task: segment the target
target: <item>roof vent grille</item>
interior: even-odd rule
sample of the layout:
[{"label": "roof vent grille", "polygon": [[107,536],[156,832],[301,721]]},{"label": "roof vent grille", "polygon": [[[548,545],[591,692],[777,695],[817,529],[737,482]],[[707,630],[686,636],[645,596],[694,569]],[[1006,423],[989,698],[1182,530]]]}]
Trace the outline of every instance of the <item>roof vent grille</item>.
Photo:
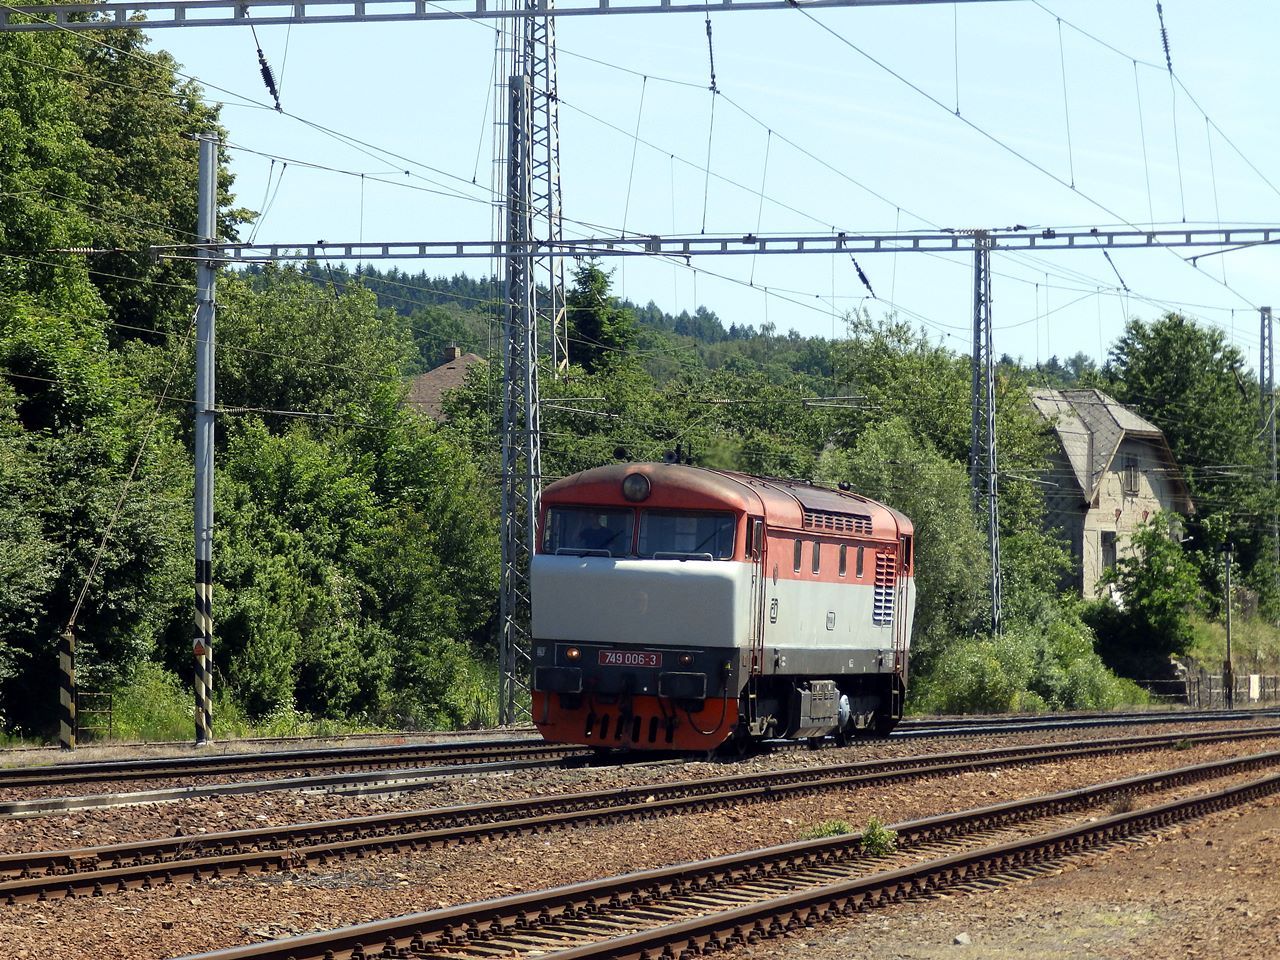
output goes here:
[{"label": "roof vent grille", "polygon": [[870,516],[836,513],[817,510],[805,510],[803,514],[803,524],[806,529],[872,535],[872,524]]}]

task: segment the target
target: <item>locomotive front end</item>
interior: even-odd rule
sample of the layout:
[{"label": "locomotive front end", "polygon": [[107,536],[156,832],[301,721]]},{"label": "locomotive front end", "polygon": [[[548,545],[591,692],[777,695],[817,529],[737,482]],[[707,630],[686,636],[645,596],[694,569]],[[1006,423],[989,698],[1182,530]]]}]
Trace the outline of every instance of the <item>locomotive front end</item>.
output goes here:
[{"label": "locomotive front end", "polygon": [[532,706],[534,722],[547,740],[611,747],[708,751],[726,740],[738,724],[744,642],[750,630],[752,567],[744,558],[746,505],[731,485],[706,472],[677,465],[623,464],[590,471],[549,487],[544,495],[538,551],[531,562],[532,615]]}]

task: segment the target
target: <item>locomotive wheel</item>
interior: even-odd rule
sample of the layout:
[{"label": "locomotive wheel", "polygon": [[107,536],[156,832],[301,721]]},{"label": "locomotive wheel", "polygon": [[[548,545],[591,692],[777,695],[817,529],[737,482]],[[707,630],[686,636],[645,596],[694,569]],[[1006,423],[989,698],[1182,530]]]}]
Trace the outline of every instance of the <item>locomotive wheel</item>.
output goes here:
[{"label": "locomotive wheel", "polygon": [[744,759],[751,753],[755,745],[755,741],[745,724],[740,722],[724,745],[727,753],[734,758],[739,760]]}]

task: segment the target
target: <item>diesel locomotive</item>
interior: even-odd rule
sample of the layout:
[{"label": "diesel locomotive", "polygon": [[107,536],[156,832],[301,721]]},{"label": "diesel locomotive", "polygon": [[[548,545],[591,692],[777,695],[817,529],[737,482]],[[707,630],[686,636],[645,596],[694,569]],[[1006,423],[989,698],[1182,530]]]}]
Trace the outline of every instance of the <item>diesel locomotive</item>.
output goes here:
[{"label": "diesel locomotive", "polygon": [[914,600],[913,525],[901,512],[846,490],[672,463],[624,463],[595,468],[547,486],[540,503],[538,547],[532,560],[532,720],[546,740],[599,746],[703,752],[760,738],[808,739],[886,734],[903,715]]}]

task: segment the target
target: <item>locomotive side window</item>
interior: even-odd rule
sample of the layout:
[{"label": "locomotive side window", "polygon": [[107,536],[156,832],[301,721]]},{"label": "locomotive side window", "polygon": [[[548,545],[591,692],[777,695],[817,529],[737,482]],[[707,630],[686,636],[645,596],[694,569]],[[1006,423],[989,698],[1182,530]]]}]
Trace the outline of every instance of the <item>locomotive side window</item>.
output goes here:
[{"label": "locomotive side window", "polygon": [[797,539],[794,543],[794,572],[799,573],[802,567],[802,561],[803,541]]},{"label": "locomotive side window", "polygon": [[638,553],[640,557],[659,559],[731,559],[733,554],[736,517],[727,513],[696,513],[681,511],[646,510],[641,513],[639,532]]},{"label": "locomotive side window", "polygon": [[815,540],[812,544],[812,573],[816,575],[820,572],[821,549],[821,543]]},{"label": "locomotive side window", "polygon": [[841,544],[839,550],[839,556],[838,575],[845,578],[847,571],[847,544]]},{"label": "locomotive side window", "polygon": [[864,577],[864,555],[865,549],[863,546],[859,546],[857,550],[856,565],[856,577],[860,579]]},{"label": "locomotive side window", "polygon": [[750,558],[759,560],[763,556],[764,521],[754,517],[751,522]]},{"label": "locomotive side window", "polygon": [[912,563],[912,553],[913,537],[904,535],[901,539],[901,559],[902,567],[905,571],[910,568]]},{"label": "locomotive side window", "polygon": [[545,553],[564,555],[624,557],[631,554],[634,511],[626,508],[596,507],[551,507],[547,512],[543,548]]}]

